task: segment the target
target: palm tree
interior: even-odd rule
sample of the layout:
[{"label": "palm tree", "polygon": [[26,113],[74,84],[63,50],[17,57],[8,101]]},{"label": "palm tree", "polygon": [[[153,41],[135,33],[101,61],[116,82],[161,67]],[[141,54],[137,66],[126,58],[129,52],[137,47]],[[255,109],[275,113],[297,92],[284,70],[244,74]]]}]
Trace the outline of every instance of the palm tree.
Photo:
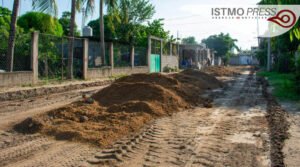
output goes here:
[{"label": "palm tree", "polygon": [[77,6],[76,3],[77,3],[76,0],[72,0],[71,14],[70,31],[70,36],[71,38],[69,40],[68,59],[68,67],[67,78],[72,80],[73,76],[73,55],[74,39],[74,32],[75,22],[76,6]]},{"label": "palm tree", "polygon": [[103,4],[105,3],[107,6],[107,10],[112,14],[116,14],[115,10],[116,4],[117,4],[119,0],[100,0],[100,18],[99,20],[100,24],[99,22],[100,28],[100,42],[101,52],[102,64],[105,65],[105,47],[104,28],[103,13],[104,15],[103,8]]},{"label": "palm tree", "polygon": [[94,0],[72,0],[71,18],[70,29],[69,50],[68,48],[68,69],[67,78],[71,80],[73,79],[73,54],[74,42],[75,24],[75,18],[76,10],[79,11],[80,11],[82,6],[86,3],[86,13],[92,13],[94,9]]},{"label": "palm tree", "polygon": [[[68,54],[68,70],[67,77],[68,79],[72,79],[73,77],[73,53],[74,41],[75,27],[75,23],[76,11],[80,11],[82,6],[85,4],[86,4],[86,13],[92,13],[94,9],[94,0],[72,0],[71,12],[70,33],[69,43]],[[33,3],[34,8],[36,8],[43,12],[44,11],[48,10],[48,13],[57,13],[55,0],[34,0],[32,1],[37,3]]]},{"label": "palm tree", "polygon": [[13,63],[14,55],[15,39],[16,27],[17,19],[19,8],[20,0],[14,0],[13,9],[11,19],[9,35],[8,48],[7,57],[8,61],[7,70],[11,72],[13,71]]}]

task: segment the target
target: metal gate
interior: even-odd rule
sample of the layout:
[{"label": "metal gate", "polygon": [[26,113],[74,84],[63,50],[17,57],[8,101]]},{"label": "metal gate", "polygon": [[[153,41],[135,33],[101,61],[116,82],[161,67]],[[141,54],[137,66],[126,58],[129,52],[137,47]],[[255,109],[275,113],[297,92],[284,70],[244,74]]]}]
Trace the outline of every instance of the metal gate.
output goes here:
[{"label": "metal gate", "polygon": [[150,57],[150,72],[159,72],[161,71],[160,66],[161,64],[160,59],[160,55],[153,55],[153,53]]}]

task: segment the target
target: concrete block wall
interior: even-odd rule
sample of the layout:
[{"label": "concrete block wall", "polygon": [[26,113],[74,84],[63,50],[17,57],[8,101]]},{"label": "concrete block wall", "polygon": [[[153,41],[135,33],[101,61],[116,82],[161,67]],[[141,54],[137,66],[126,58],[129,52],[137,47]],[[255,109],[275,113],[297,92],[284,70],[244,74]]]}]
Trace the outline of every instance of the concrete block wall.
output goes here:
[{"label": "concrete block wall", "polygon": [[38,35],[39,37],[38,32],[33,32],[31,36],[31,62],[30,67],[31,65],[31,71],[25,71],[5,72],[0,72],[0,87],[20,86],[27,84],[34,84],[38,82]]},{"label": "concrete block wall", "polygon": [[127,67],[116,67],[112,70],[110,67],[106,68],[91,68],[87,69],[87,79],[92,79],[103,78],[108,77],[114,75],[112,76],[117,76],[123,74],[132,75],[130,74],[143,73],[148,73],[149,71],[149,70],[148,66],[140,66],[138,67],[133,67],[135,68]]},{"label": "concrete block wall", "polygon": [[179,65],[179,58],[177,56],[173,56],[163,55],[161,58],[162,70],[164,70],[164,68],[168,66],[168,67],[175,68],[180,68],[178,67]]},{"label": "concrete block wall", "polygon": [[13,86],[20,86],[26,84],[32,84],[34,76],[32,71],[24,72],[0,72],[0,87]]}]

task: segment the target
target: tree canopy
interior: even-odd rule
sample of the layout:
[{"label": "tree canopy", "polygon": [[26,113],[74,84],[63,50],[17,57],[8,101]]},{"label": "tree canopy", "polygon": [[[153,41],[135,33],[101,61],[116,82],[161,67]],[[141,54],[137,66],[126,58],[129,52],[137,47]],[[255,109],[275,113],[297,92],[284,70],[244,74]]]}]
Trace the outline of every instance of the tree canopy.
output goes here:
[{"label": "tree canopy", "polygon": [[[70,22],[71,16],[71,12],[66,11],[64,12],[63,12],[62,16],[59,20],[59,22],[62,26],[63,30],[63,35],[66,36],[70,36],[70,26],[71,20]],[[80,31],[78,31],[77,24],[75,24],[75,34],[76,36],[80,36]]]},{"label": "tree canopy", "polygon": [[191,36],[190,37],[184,38],[182,39],[182,43],[185,44],[197,44],[197,42],[195,38],[196,37]]},{"label": "tree canopy", "polygon": [[[120,2],[114,6],[114,13],[109,12],[108,15],[105,15],[104,18],[105,40],[117,40],[125,43],[145,46],[146,48],[147,44],[148,36],[151,35],[159,37],[168,40],[174,39],[169,36],[169,32],[163,29],[163,19],[158,19],[151,22],[149,21],[152,17],[155,12],[154,6],[150,2],[149,0],[120,0]],[[99,37],[100,33],[99,32],[99,19],[91,21],[88,25],[93,28],[94,37]],[[114,17],[111,15],[116,15],[119,17]]]},{"label": "tree canopy", "polygon": [[202,43],[206,44],[208,48],[214,49],[217,53],[214,55],[221,57],[225,57],[228,52],[233,48],[235,48],[238,50],[240,49],[236,46],[235,42],[238,40],[231,38],[229,34],[220,33],[219,35],[214,35],[210,36],[206,39],[204,39],[203,38]]},{"label": "tree canopy", "polygon": [[34,30],[38,31],[42,33],[46,33],[55,35],[62,36],[63,34],[63,30],[62,26],[57,19],[48,14],[37,12],[29,12],[19,17],[17,24],[24,29],[25,32],[30,32]]}]

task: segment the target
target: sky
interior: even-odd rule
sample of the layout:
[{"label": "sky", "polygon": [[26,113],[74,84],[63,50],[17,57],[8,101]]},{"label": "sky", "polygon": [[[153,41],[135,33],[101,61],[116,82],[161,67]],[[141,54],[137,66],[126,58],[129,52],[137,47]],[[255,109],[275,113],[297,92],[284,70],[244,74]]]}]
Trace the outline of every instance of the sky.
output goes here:
[{"label": "sky", "polygon": [[[253,46],[257,46],[257,25],[255,21],[239,22],[229,22],[226,20],[211,20],[211,8],[217,7],[228,6],[254,5],[259,1],[255,0],[182,0],[150,0],[152,4],[154,4],[156,11],[153,19],[164,18],[164,28],[169,31],[175,37],[179,34],[180,39],[190,36],[194,36],[198,42],[205,38],[222,32],[229,33],[231,37],[238,40],[237,45],[243,49],[249,49]],[[62,16],[62,12],[71,10],[71,0],[57,0],[58,12],[59,12],[58,17]],[[31,0],[21,0],[20,15],[32,10]],[[96,6],[94,14],[88,17],[86,24],[91,20],[93,20],[99,17],[99,0],[96,0]],[[13,4],[13,0],[0,0],[0,5],[12,9]],[[76,18],[76,22],[79,28],[82,26],[82,14],[77,12]]]}]

